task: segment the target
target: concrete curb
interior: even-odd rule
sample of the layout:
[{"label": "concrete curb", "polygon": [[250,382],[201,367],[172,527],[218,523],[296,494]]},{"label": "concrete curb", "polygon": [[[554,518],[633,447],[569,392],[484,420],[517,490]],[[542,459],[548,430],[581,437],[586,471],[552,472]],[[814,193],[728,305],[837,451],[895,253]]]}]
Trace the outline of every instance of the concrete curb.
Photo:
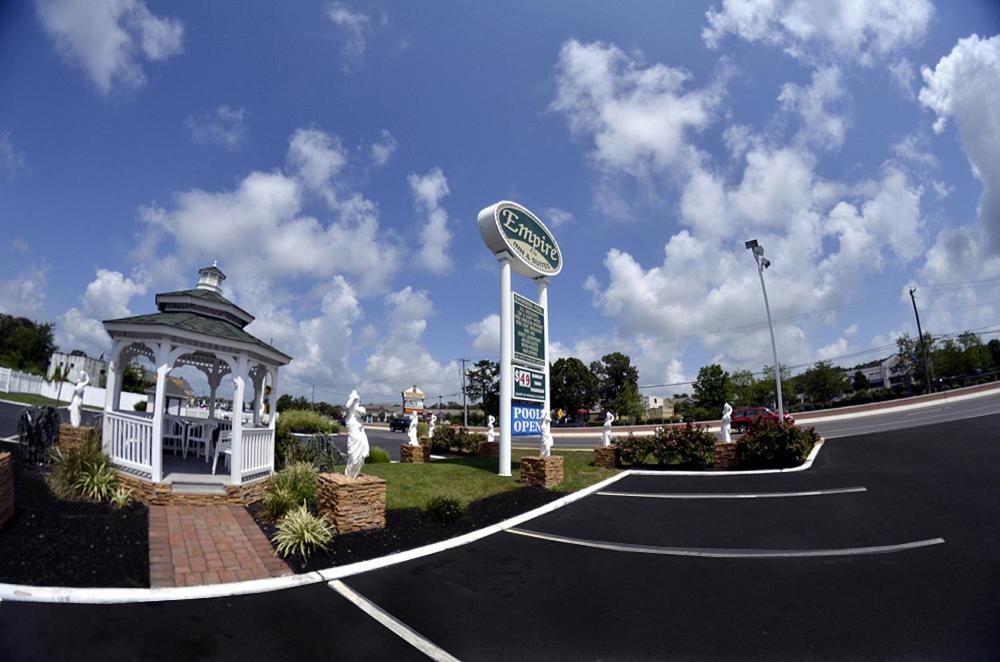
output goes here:
[{"label": "concrete curb", "polygon": [[595,484],[564,496],[545,505],[499,523],[446,540],[377,558],[332,568],[289,576],[224,584],[205,585],[192,587],[144,588],[91,588],[45,587],[0,583],[0,601],[79,604],[111,604],[156,602],[215,598],[262,593],[304,586],[343,578],[387,567],[465,545],[503,531],[587,497],[628,476],[639,475],[717,477],[721,476],[796,472],[810,469],[824,442],[822,438],[813,449],[805,463],[796,468],[729,472],[699,472],[643,470],[628,469]]}]

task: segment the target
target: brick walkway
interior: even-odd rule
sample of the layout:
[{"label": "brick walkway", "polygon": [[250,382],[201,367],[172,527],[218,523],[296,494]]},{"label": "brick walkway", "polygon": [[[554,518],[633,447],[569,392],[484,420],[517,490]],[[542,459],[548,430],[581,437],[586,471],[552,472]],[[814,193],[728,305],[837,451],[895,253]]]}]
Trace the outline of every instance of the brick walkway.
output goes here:
[{"label": "brick walkway", "polygon": [[152,506],[149,510],[149,546],[151,587],[191,586],[252,580],[292,574],[288,566],[273,554],[273,549],[266,537],[243,507],[235,506]]}]

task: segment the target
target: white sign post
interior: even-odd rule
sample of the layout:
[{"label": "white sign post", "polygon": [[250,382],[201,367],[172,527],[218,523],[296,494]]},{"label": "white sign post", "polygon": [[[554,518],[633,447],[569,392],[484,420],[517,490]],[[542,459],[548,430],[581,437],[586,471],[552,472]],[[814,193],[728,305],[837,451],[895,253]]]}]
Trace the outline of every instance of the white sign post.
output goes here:
[{"label": "white sign post", "polygon": [[543,309],[543,346],[538,367],[544,372],[545,394],[543,413],[550,408],[548,349],[548,278],[559,274],[563,265],[561,252],[555,239],[539,218],[522,206],[508,201],[502,201],[480,210],[477,221],[483,240],[501,264],[501,307],[500,378],[500,425],[499,476],[511,476],[512,385],[514,342],[513,295],[511,285],[511,269],[537,282],[539,294],[538,305]]}]

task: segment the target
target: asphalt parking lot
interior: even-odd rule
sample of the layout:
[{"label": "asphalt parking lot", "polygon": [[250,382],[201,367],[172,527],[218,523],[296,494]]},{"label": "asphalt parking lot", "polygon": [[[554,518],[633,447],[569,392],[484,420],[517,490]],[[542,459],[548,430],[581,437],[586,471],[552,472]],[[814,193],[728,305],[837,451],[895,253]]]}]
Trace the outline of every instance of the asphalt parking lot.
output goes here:
[{"label": "asphalt parking lot", "polygon": [[[452,550],[345,579],[344,584],[427,641],[459,659],[996,659],[1000,654],[1000,500],[995,469],[1000,465],[1000,439],[992,416],[829,441],[809,471],[784,474],[700,477],[630,476],[611,485],[607,492],[647,496],[594,495],[507,531]],[[157,639],[172,641],[172,659],[261,659],[265,652],[281,651],[277,658],[405,659],[417,650],[355,608],[325,584],[242,598],[127,607],[0,604],[0,651],[12,652],[12,659],[69,659],[96,645],[105,659],[147,657]],[[321,646],[300,641],[314,626]],[[290,642],[287,655],[275,645]]]}]

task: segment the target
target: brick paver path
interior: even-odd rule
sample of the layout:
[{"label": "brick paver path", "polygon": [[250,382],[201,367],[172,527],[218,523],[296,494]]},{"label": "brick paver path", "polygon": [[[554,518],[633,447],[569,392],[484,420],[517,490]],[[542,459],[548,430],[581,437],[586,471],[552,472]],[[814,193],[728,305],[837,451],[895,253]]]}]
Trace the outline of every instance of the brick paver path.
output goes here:
[{"label": "brick paver path", "polygon": [[242,581],[292,574],[288,566],[273,554],[273,549],[266,537],[245,509],[239,506],[152,506],[149,510],[149,534],[150,578],[152,587],[189,586]]}]

